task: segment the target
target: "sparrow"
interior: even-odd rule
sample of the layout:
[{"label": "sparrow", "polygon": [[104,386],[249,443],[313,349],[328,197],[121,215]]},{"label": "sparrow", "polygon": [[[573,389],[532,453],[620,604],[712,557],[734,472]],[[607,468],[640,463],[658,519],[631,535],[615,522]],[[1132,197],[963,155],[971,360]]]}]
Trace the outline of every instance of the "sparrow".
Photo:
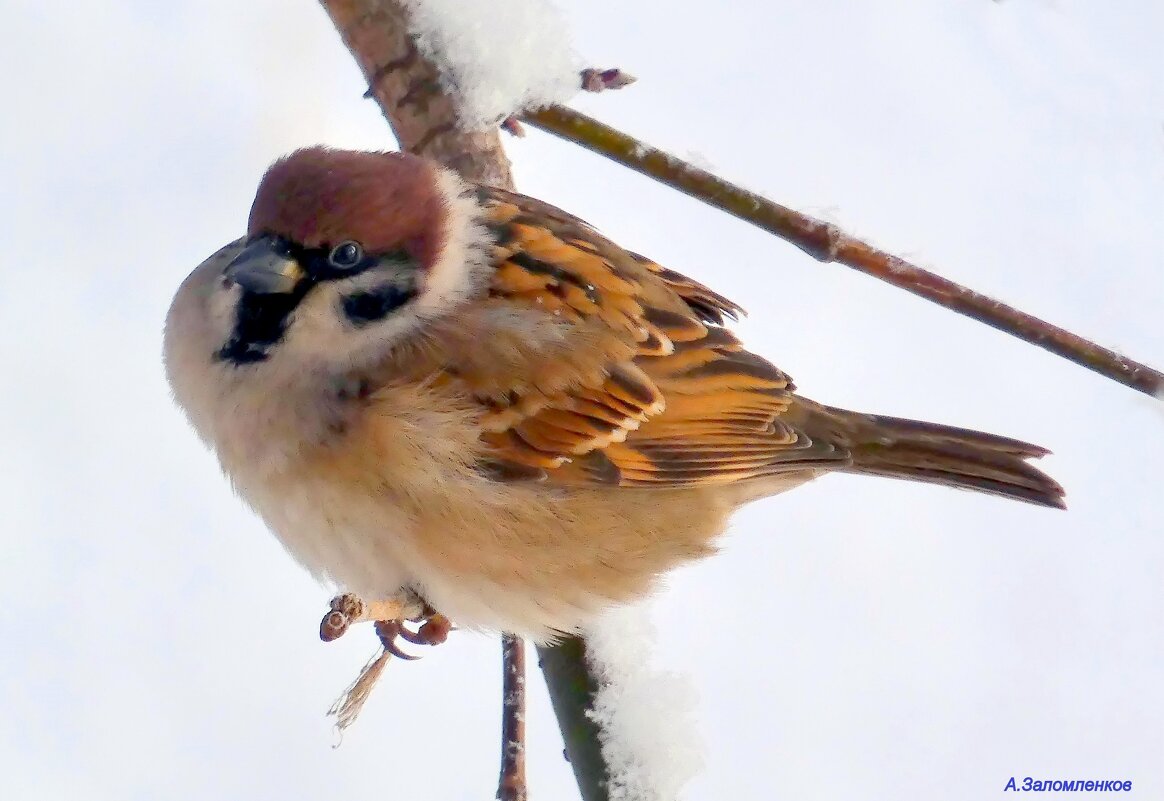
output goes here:
[{"label": "sparrow", "polygon": [[972,490],[1050,507],[1063,507],[1063,488],[1026,461],[1048,453],[1034,444],[976,431],[828,407],[799,395],[788,376],[741,344],[727,326],[743,309],[707,287],[611,242],[582,220],[541,201],[497,188],[470,184],[434,162],[403,153],[357,152],[311,146],[277,160],[260,181],[244,236],[213,254],[187,277],[176,293],[165,324],[164,360],[173,395],[238,492],[303,566],[320,580],[379,605],[374,619],[443,615],[461,627],[508,632],[541,641],[578,630],[607,607],[641,598],[669,568],[710,555],[734,510],[831,472],[900,478]]}]

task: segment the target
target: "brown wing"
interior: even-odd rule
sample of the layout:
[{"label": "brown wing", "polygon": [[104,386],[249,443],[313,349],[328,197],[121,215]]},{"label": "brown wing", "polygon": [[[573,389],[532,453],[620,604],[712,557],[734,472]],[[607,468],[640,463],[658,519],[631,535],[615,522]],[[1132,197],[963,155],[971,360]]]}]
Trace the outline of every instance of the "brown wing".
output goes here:
[{"label": "brown wing", "polygon": [[492,447],[491,471],[502,477],[543,477],[554,483],[576,485],[600,483],[655,487],[732,482],[828,462],[844,462],[848,455],[825,442],[814,442],[781,419],[793,401],[791,380],[770,363],[746,350],[721,324],[743,312],[740,307],[701,284],[618,247],[578,219],[539,201],[497,189],[479,190],[496,241],[491,296],[508,305],[541,310],[553,318],[571,322],[568,347],[555,357],[541,356],[521,380],[496,381],[496,375],[462,375],[487,409],[484,440]]}]

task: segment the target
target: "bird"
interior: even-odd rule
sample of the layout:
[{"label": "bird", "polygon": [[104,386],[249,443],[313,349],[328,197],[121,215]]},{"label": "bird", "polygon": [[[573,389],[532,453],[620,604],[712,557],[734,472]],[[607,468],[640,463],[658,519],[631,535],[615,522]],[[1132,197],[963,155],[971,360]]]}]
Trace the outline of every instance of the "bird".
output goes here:
[{"label": "bird", "polygon": [[244,235],[212,255],[180,283],[164,324],[164,363],[174,399],[240,495],[302,566],[321,581],[375,606],[374,620],[452,621],[460,628],[505,632],[543,642],[581,630],[608,608],[645,597],[670,569],[709,556],[736,509],[834,472],[929,482],[1062,509],[1064,489],[1028,461],[1049,453],[1045,448],[994,434],[831,407],[802,397],[787,374],[744,346],[730,328],[743,308],[702,284],[616,244],[587,223],[543,201],[465,180],[435,162],[408,153],[349,151],[315,145],[275,160],[259,182]]}]

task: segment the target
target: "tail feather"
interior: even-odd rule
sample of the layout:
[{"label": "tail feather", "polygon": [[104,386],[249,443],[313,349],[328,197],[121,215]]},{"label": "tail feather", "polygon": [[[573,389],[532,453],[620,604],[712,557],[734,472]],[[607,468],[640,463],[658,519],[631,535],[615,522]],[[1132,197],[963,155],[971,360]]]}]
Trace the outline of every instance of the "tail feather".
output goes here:
[{"label": "tail feather", "polygon": [[850,472],[934,483],[982,492],[1050,507],[1065,508],[1063,488],[1053,479],[1025,461],[1049,454],[1047,449],[1021,441],[977,431],[897,418],[863,414],[812,404],[805,421],[805,429],[810,437],[822,435],[846,447],[851,454],[851,466],[842,469]]}]

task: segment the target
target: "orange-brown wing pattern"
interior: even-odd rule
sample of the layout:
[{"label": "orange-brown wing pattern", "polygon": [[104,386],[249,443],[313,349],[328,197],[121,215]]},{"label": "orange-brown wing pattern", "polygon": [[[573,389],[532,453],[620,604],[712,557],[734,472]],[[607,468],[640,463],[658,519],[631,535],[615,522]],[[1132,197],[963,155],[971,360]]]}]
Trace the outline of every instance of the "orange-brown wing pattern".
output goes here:
[{"label": "orange-brown wing pattern", "polygon": [[494,238],[492,297],[571,322],[571,346],[560,358],[543,360],[533,372],[547,376],[516,389],[486,388],[483,380],[469,381],[486,407],[484,440],[492,447],[501,476],[544,477],[554,483],[576,485],[611,483],[627,486],[658,487],[731,482],[848,458],[846,453],[808,438],[779,419],[793,401],[791,380],[767,361],[747,351],[721,324],[743,310],[705,286],[612,244],[581,221],[547,204],[500,190],[480,190]]}]

